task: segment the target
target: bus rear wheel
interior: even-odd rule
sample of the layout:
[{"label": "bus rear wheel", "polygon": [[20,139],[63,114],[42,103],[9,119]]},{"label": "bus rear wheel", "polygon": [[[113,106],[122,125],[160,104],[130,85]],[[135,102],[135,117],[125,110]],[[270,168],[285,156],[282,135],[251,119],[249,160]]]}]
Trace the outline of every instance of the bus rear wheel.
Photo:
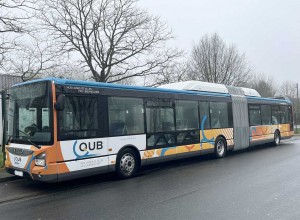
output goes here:
[{"label": "bus rear wheel", "polygon": [[280,140],[281,140],[280,134],[278,130],[276,130],[274,134],[274,139],[273,144],[274,146],[278,146],[280,144]]},{"label": "bus rear wheel", "polygon": [[226,142],[224,138],[220,137],[218,137],[215,142],[215,157],[219,159],[220,158],[222,158],[226,156],[227,150]]},{"label": "bus rear wheel", "polygon": [[130,177],[134,176],[138,169],[138,159],[136,154],[133,149],[127,148],[126,148],[119,153],[117,157],[116,168],[116,172],[119,178],[122,179],[130,178]]}]

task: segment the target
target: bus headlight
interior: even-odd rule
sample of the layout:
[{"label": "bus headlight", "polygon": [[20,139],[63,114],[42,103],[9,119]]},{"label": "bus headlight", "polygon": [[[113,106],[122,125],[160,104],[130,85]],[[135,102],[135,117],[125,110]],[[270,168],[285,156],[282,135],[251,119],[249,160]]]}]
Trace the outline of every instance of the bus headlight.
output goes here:
[{"label": "bus headlight", "polygon": [[36,166],[40,166],[45,167],[46,165],[46,153],[42,153],[42,154],[37,155],[35,159],[35,164]]}]

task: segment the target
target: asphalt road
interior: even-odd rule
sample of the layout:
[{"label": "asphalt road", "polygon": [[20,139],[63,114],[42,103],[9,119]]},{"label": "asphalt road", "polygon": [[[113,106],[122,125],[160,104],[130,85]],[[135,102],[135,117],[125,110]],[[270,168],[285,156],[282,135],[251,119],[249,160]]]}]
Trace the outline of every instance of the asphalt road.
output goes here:
[{"label": "asphalt road", "polygon": [[279,147],[261,146],[246,151],[232,153],[223,159],[215,160],[210,156],[200,157],[152,166],[147,168],[136,177],[131,179],[121,181],[116,179],[111,175],[103,175],[57,184],[42,184],[24,180],[19,180],[0,184],[0,219],[139,219],[300,219],[300,140],[293,140],[282,143]]}]

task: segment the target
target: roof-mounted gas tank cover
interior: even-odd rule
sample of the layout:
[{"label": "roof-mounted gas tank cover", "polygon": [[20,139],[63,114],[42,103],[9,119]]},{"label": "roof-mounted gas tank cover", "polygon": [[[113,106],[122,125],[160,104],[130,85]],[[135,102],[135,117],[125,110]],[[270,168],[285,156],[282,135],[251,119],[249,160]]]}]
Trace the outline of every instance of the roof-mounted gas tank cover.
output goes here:
[{"label": "roof-mounted gas tank cover", "polygon": [[162,85],[158,87],[160,88],[173,89],[180,90],[197,91],[208,92],[225,93],[229,94],[228,90],[225,85],[212,83],[205,82],[199,81],[187,81],[183,82],[180,82]]},{"label": "roof-mounted gas tank cover", "polygon": [[259,93],[254,89],[241,87],[241,88],[244,92],[245,96],[246,96],[261,97]]},{"label": "roof-mounted gas tank cover", "polygon": [[[230,93],[226,85],[221,84],[211,83],[199,81],[187,81],[183,82],[180,82],[162,85],[158,87],[160,88],[173,89],[178,90],[197,91],[206,92],[225,93],[230,94]],[[248,88],[236,87],[243,90],[245,96],[248,96],[261,97],[260,95],[256,90]]]}]

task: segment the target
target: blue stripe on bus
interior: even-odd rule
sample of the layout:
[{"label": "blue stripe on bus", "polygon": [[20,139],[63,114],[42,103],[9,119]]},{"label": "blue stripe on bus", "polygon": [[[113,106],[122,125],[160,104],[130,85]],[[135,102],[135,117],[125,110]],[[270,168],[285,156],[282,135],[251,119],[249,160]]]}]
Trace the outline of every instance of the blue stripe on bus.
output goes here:
[{"label": "blue stripe on bus", "polygon": [[20,83],[13,86],[13,87],[22,85],[26,85],[35,82],[52,81],[56,84],[62,85],[77,86],[86,86],[98,88],[106,88],[117,89],[130,90],[137,91],[158,92],[163,92],[177,94],[187,94],[196,95],[213,96],[230,97],[230,94],[225,93],[203,92],[192,91],[182,90],[177,90],[161,88],[146,87],[136,86],[132,86],[117,84],[108,83],[96,82],[83,81],[75,80],[70,80],[54,78],[43,78],[45,79],[41,79]]}]

